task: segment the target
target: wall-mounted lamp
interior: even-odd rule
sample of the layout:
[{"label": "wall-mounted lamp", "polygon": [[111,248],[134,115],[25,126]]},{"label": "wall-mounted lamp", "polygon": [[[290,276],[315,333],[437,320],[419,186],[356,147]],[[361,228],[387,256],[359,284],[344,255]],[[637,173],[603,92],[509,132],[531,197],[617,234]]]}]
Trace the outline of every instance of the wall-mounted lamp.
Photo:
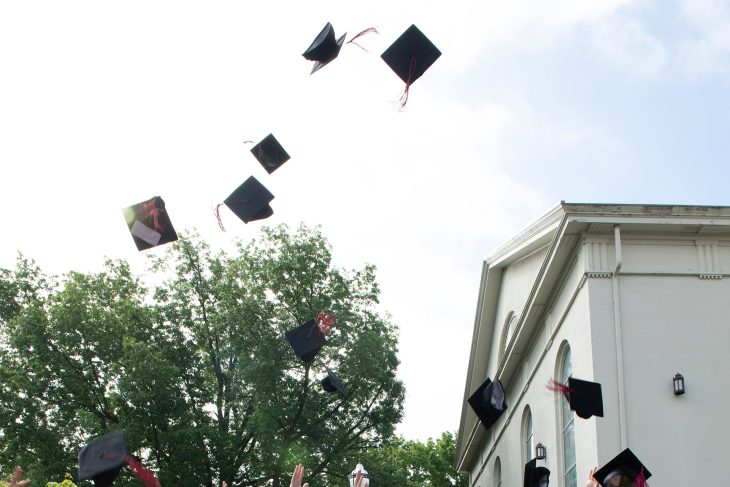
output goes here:
[{"label": "wall-mounted lamp", "polygon": [[536,459],[543,460],[546,458],[546,448],[542,443],[538,443],[535,448],[535,455]]},{"label": "wall-mounted lamp", "polygon": [[679,373],[674,376],[673,380],[674,394],[677,395],[681,395],[685,393],[685,380],[683,376]]}]

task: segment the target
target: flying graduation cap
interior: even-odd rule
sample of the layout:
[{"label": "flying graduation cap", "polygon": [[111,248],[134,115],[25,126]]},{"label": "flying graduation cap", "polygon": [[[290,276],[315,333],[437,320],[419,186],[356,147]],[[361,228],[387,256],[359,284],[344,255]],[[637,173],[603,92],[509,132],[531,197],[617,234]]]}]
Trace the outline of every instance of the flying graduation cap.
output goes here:
[{"label": "flying graduation cap", "polygon": [[344,386],[341,381],[332,370],[325,366],[327,376],[321,380],[321,384],[323,388],[326,392],[338,392],[342,397],[347,398],[347,392]]},{"label": "flying graduation cap", "polygon": [[[255,177],[251,176],[245,181],[224,200],[224,204],[237,216],[246,223],[267,218],[273,215],[273,210],[269,204],[274,198],[273,194],[268,191]],[[215,209],[215,214],[222,230],[225,230],[220,217],[220,207],[223,204],[218,204]]]},{"label": "flying graduation cap", "polygon": [[129,465],[134,475],[147,487],[160,487],[159,481],[152,472],[142,466],[139,460],[132,456],[127,449],[126,438],[124,430],[117,430],[93,441],[81,448],[78,455],[79,467],[79,480],[85,480],[92,479],[96,487],[106,487],[111,485],[125,465]]},{"label": "flying graduation cap", "polygon": [[123,209],[122,211],[137,248],[140,251],[144,250],[164,244],[176,241],[178,237],[172,225],[163,200],[158,195],[150,199]]},{"label": "flying graduation cap", "polygon": [[547,487],[549,483],[550,470],[545,467],[536,467],[537,459],[532,459],[525,465],[523,487]]},{"label": "flying graduation cap", "polygon": [[652,475],[631,450],[627,448],[601,468],[594,474],[594,478],[598,481],[601,486],[606,487],[616,485],[630,485],[638,487],[644,487],[648,478]]},{"label": "flying graduation cap", "polygon": [[468,402],[475,412],[484,426],[488,430],[504,412],[507,408],[507,404],[505,398],[505,393],[501,381],[495,380],[493,383],[488,377],[485,382],[469,397]]},{"label": "flying graduation cap", "polygon": [[310,74],[312,74],[320,69],[330,62],[337,58],[344,42],[347,33],[336,39],[334,29],[331,23],[328,22],[306,51],[302,55],[306,60],[315,61],[315,63]]},{"label": "flying graduation cap", "polygon": [[318,324],[315,320],[310,320],[293,329],[286,332],[286,338],[296,354],[303,362],[307,363],[312,362],[320,350],[327,342],[323,333],[320,332]]},{"label": "flying graduation cap", "polygon": [[407,101],[410,87],[442,54],[439,50],[415,25],[411,25],[395,42],[382,53],[381,58],[406,84],[405,90],[401,97],[401,107],[404,107]]},{"label": "flying graduation cap", "polygon": [[570,377],[567,385],[552,381],[548,387],[552,390],[562,393],[568,400],[571,410],[574,410],[580,418],[587,419],[593,416],[603,417],[603,413],[602,392],[600,383],[591,382]]},{"label": "flying graduation cap", "polygon": [[268,173],[271,174],[282,165],[290,159],[289,155],[278,141],[273,134],[269,134],[251,149],[251,152]]}]

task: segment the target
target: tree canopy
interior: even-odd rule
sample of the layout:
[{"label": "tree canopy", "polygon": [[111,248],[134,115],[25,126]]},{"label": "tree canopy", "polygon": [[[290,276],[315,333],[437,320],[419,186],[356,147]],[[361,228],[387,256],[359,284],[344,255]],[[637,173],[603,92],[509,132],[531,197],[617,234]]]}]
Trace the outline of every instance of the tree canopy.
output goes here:
[{"label": "tree canopy", "polygon": [[[231,486],[283,486],[297,462],[306,464],[309,482],[321,486],[339,485],[365,450],[391,436],[401,417],[404,388],[397,378],[397,327],[377,309],[379,292],[373,265],[348,271],[333,265],[331,248],[319,229],[302,226],[295,231],[281,226],[263,229],[259,238],[231,253],[214,252],[195,235],[182,237],[163,256],[152,259],[151,270],[157,283],[153,288],[133,273],[125,261],[108,261],[99,273],[70,272],[59,278],[47,276],[32,262],[20,256],[14,270],[0,269],[0,468],[3,475],[21,464],[35,484],[64,477],[65,471],[75,475],[78,449],[90,440],[112,430],[125,429],[129,446],[159,477],[163,485],[217,485],[224,480]],[[314,317],[324,309],[337,319],[326,345],[312,363],[303,363],[292,351],[284,337],[285,332]],[[325,376],[325,365],[336,371],[349,390],[346,398],[323,391],[318,382]],[[117,483],[130,484],[131,475],[126,474]]]}]

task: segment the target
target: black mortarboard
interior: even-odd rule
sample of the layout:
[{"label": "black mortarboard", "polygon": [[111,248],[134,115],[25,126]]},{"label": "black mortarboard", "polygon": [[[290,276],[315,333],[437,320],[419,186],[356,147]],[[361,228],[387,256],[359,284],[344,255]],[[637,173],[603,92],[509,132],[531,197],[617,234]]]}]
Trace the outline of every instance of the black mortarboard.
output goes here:
[{"label": "black mortarboard", "polygon": [[568,398],[571,410],[574,410],[579,417],[586,419],[595,416],[603,417],[603,410],[601,384],[597,383],[578,379],[570,377],[568,383],[569,392]]},{"label": "black mortarboard", "polygon": [[645,486],[645,481],[652,475],[639,459],[635,456],[631,450],[627,448],[601,468],[594,474],[594,478],[603,486],[626,485],[641,487]]},{"label": "black mortarboard", "polygon": [[306,51],[302,55],[307,60],[316,61],[310,74],[312,74],[336,58],[341,50],[346,34],[335,40],[335,35],[333,26],[328,22]]},{"label": "black mortarboard", "polygon": [[503,387],[499,380],[492,382],[488,377],[485,382],[469,397],[468,402],[475,412],[486,429],[490,428],[507,408],[507,404]]},{"label": "black mortarboard", "polygon": [[172,225],[164,203],[161,197],[157,196],[148,200],[123,209],[123,213],[131,234],[132,234],[135,244],[140,251],[171,242],[177,241],[178,237]]},{"label": "black mortarboard", "polygon": [[273,215],[273,211],[269,204],[275,197],[258,181],[252,175],[234,191],[224,202],[230,209],[237,216],[246,223],[253,221],[267,218]]},{"label": "black mortarboard", "polygon": [[441,53],[435,46],[415,25],[411,25],[388,49],[382,53],[381,57],[386,63],[407,85],[411,85],[416,80],[439,58]]},{"label": "black mortarboard", "polygon": [[305,323],[292,330],[286,332],[286,337],[298,357],[306,363],[313,361],[319,351],[327,342],[325,338],[320,332],[315,320],[310,320]]},{"label": "black mortarboard", "polygon": [[532,459],[525,465],[523,487],[547,487],[549,482],[550,470],[545,467],[537,467],[536,465],[537,459]]},{"label": "black mortarboard", "polygon": [[325,366],[327,372],[327,376],[320,381],[324,390],[328,392],[337,392],[343,397],[347,397],[347,392],[344,386],[340,380],[335,374],[332,370]]},{"label": "black mortarboard", "polygon": [[269,134],[251,149],[251,152],[268,173],[270,174],[290,159],[289,155],[273,135],[274,134]]},{"label": "black mortarboard", "polygon": [[79,480],[93,479],[96,486],[106,486],[111,485],[123,466],[127,463],[127,450],[125,434],[124,430],[118,430],[97,439],[83,447],[79,452]]}]

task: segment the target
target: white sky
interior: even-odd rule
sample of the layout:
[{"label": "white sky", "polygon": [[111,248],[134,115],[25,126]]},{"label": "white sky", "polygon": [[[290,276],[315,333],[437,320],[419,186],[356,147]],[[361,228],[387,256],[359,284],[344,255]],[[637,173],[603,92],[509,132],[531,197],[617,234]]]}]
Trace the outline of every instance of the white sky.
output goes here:
[{"label": "white sky", "polygon": [[[17,249],[36,260],[46,272],[96,271],[106,257],[127,259],[141,272],[147,259],[135,250],[120,209],[156,195],[162,196],[177,230],[196,228],[215,247],[228,248],[234,238],[250,239],[263,224],[321,224],[333,247],[337,264],[349,268],[375,263],[382,290],[382,306],[400,326],[400,374],[407,387],[405,418],[398,431],[408,438],[425,439],[458,427],[482,260],[493,249],[563,199],[568,201],[727,204],[730,49],[730,7],[722,0],[610,1],[606,0],[398,1],[336,2],[46,1],[0,2],[0,204],[5,208],[0,243],[0,266],[13,267]],[[399,112],[397,100],[404,86],[378,55],[414,22],[444,54],[412,87],[407,108]],[[245,225],[223,209],[227,233],[221,233],[210,209],[252,174],[275,194],[273,218]],[[311,64],[300,56],[328,20],[338,36],[376,26],[380,32],[359,39],[373,54],[345,44],[338,59],[310,77]],[[272,131],[293,158],[269,177],[241,141],[259,140]]]}]

